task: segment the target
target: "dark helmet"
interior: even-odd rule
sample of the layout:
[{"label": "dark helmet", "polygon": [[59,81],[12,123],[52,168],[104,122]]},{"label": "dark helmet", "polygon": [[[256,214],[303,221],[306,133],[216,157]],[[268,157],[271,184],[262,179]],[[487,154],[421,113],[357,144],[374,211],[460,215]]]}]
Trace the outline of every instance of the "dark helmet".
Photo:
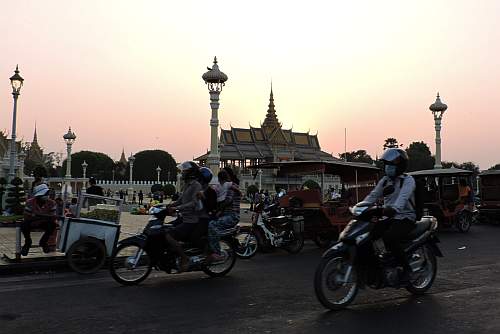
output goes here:
[{"label": "dark helmet", "polygon": [[200,178],[202,183],[209,184],[213,177],[213,173],[212,172],[209,168],[205,167],[201,167],[199,171],[200,173]]},{"label": "dark helmet", "polygon": [[192,161],[185,161],[177,166],[177,167],[181,172],[181,177],[183,180],[194,179],[198,179],[200,170],[199,166],[194,162]]},{"label": "dark helmet", "polygon": [[381,160],[387,165],[393,165],[397,167],[396,171],[396,175],[401,175],[407,170],[409,158],[405,150],[397,148],[387,148],[384,152],[380,160]]},{"label": "dark helmet", "polygon": [[96,185],[96,183],[97,183],[95,178],[94,177],[90,177],[89,180],[89,184],[92,185]]}]

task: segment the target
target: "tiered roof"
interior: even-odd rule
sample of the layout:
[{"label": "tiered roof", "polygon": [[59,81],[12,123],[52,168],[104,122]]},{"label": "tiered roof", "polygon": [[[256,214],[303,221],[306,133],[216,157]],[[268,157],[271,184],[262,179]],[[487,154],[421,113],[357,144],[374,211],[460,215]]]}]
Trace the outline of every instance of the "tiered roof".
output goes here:
[{"label": "tiered roof", "polygon": [[[260,127],[240,128],[221,129],[220,138],[220,154],[221,160],[265,159],[272,160],[276,157],[288,160],[335,160],[331,154],[321,151],[318,136],[307,133],[293,132],[292,129],[283,129],[277,117],[274,101],[272,86],[266,118]],[[206,153],[195,160],[206,160],[210,152]]]}]

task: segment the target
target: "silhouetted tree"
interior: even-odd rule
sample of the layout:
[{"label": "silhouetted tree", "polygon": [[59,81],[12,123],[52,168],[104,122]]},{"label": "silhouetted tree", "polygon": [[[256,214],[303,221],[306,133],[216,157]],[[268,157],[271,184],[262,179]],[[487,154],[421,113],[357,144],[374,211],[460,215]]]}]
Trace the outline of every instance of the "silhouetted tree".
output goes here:
[{"label": "silhouetted tree", "polygon": [[409,172],[414,171],[421,170],[432,169],[434,165],[434,159],[432,156],[428,145],[423,142],[412,142],[406,150],[409,158],[409,163],[408,170]]},{"label": "silhouetted tree", "polygon": [[367,154],[366,150],[358,150],[356,151],[348,152],[339,154],[339,158],[343,160],[347,160],[349,162],[356,162],[369,163],[369,164],[373,163],[373,160],[369,154]]},{"label": "silhouetted tree", "polygon": [[[176,180],[177,170],[176,163],[172,156],[168,152],[161,150],[147,150],[136,153],[134,156],[135,160],[133,170],[133,180],[157,180],[157,173],[156,169],[158,166],[161,168],[160,181],[171,181]],[[127,165],[126,176],[128,180],[130,169]]]},{"label": "silhouetted tree", "polygon": [[386,150],[388,148],[397,148],[403,145],[401,144],[399,144],[396,138],[393,138],[391,137],[386,139],[384,145],[383,144],[383,149]]},{"label": "silhouetted tree", "polygon": [[[72,160],[71,165],[71,175],[74,177],[83,177],[83,169],[81,165],[85,160],[88,165],[86,175],[88,177],[94,177],[101,180],[110,180],[112,177],[112,172],[114,165],[114,161],[107,155],[103,153],[90,151],[81,151],[71,155]],[[66,171],[66,165],[67,161],[65,160],[62,165],[62,171]]]},{"label": "silhouetted tree", "polygon": [[500,164],[497,164],[493,166],[488,169],[489,170],[500,170]]}]

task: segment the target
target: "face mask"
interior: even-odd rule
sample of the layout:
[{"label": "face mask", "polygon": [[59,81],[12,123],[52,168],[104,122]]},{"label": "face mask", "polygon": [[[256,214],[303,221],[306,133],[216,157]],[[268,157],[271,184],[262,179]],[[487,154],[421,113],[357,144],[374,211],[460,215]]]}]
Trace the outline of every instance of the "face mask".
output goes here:
[{"label": "face mask", "polygon": [[385,165],[385,173],[388,177],[392,178],[396,177],[397,167],[394,165]]}]

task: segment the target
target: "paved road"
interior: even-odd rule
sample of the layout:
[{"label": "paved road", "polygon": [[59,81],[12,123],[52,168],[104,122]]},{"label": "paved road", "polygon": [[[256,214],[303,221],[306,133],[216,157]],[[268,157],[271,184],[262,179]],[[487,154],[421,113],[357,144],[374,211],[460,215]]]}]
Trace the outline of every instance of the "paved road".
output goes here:
[{"label": "paved road", "polygon": [[439,276],[428,296],[413,298],[404,290],[361,291],[355,303],[350,309],[340,312],[326,312],[315,299],[312,277],[321,252],[309,243],[301,254],[293,256],[280,251],[267,255],[259,254],[252,260],[239,262],[230,276],[219,279],[210,279],[199,273],[176,275],[156,274],[137,287],[120,287],[105,271],[88,278],[71,273],[0,277],[0,333],[253,333],[454,333],[500,333],[500,227],[488,226],[476,226],[466,235],[450,231],[441,232],[442,247],[446,257],[440,261]]}]

